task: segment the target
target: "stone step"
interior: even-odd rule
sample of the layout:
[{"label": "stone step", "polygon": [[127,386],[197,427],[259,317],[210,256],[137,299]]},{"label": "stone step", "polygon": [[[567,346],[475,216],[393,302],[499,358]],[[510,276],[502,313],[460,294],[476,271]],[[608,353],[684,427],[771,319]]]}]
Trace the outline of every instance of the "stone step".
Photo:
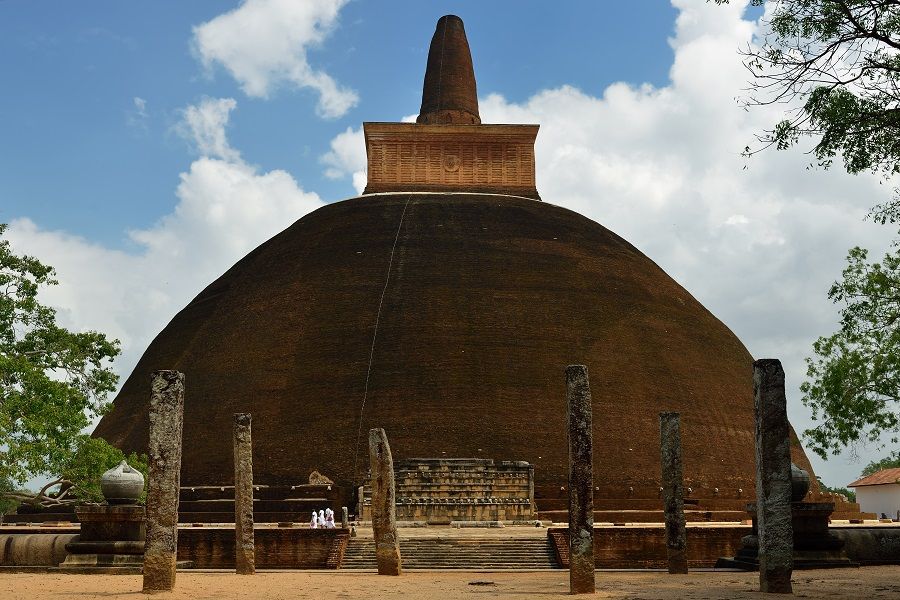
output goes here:
[{"label": "stone step", "polygon": [[[275,512],[282,512],[299,513],[306,512],[308,516],[311,511],[329,508],[336,509],[325,496],[320,498],[266,500],[254,499],[253,506],[255,513]],[[216,512],[234,512],[234,498],[231,499],[187,501],[179,501],[179,512],[189,513]]]},{"label": "stone step", "polygon": [[[179,510],[178,519],[180,523],[233,523],[235,516],[234,510],[228,511],[204,512],[197,512],[183,511]],[[275,523],[282,522],[309,523],[311,516],[311,511],[282,511],[270,512],[254,511],[254,523]],[[339,520],[340,516],[336,514],[336,519]]]},{"label": "stone step", "polygon": [[[663,510],[594,510],[594,523],[660,523],[664,521]],[[687,522],[739,522],[748,518],[746,511],[719,511],[685,510],[685,518]],[[538,518],[542,520],[549,520],[557,523],[568,522],[568,511],[548,511],[538,510]]]},{"label": "stone step", "polygon": [[[279,500],[287,498],[311,498],[332,497],[336,496],[337,488],[333,486],[323,485],[308,485],[299,484],[295,485],[277,485],[273,486],[261,485],[254,485],[254,498],[264,500]],[[234,486],[219,486],[209,485],[207,486],[184,486],[180,488],[179,497],[181,501],[194,501],[228,499],[234,499]]]},{"label": "stone step", "polygon": [[[405,569],[529,569],[557,568],[553,550],[546,538],[514,538],[510,539],[484,538],[407,538],[400,541],[400,549]],[[374,540],[352,538],[347,548],[342,565],[343,569],[375,569]]]}]

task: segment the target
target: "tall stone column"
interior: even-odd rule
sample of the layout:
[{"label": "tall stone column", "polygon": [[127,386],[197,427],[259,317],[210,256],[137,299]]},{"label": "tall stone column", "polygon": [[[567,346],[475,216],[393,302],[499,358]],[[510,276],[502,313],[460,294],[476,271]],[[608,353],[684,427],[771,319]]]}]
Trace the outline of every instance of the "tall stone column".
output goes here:
[{"label": "tall stone column", "polygon": [[252,456],[251,417],[250,413],[235,413],[234,418],[233,440],[234,450],[235,530],[235,556],[236,574],[254,575],[255,569],[254,521],[253,508],[253,479]]},{"label": "tall stone column", "polygon": [[593,479],[592,456],[592,407],[587,368],[582,365],[571,365],[566,368],[568,441],[569,445],[569,540],[570,562],[570,594],[590,594],[595,592],[593,529]]},{"label": "tall stone column", "polygon": [[149,466],[146,508],[146,537],[143,570],[143,592],[148,593],[173,590],[175,584],[177,552],[177,531],[181,457],[184,396],[184,374],[173,370],[161,370],[153,373],[151,383],[149,440],[148,451]]},{"label": "tall stone column", "polygon": [[369,431],[369,447],[372,493],[371,497],[372,511],[372,523],[376,548],[376,558],[379,575],[401,575],[401,558],[396,523],[395,496],[395,478],[392,457],[385,431],[381,428],[376,428]]},{"label": "tall stone column", "polygon": [[660,412],[661,468],[668,568],[669,574],[686,574],[688,570],[686,551],[686,526],[684,510],[684,500],[682,450],[680,430],[680,415],[676,412]]},{"label": "tall stone column", "polygon": [[789,427],[786,408],[785,377],[780,361],[773,359],[762,359],[754,362],[754,386],[756,425],[756,460],[757,516],[760,570],[760,592],[792,594],[793,542],[791,507],[791,485]]}]

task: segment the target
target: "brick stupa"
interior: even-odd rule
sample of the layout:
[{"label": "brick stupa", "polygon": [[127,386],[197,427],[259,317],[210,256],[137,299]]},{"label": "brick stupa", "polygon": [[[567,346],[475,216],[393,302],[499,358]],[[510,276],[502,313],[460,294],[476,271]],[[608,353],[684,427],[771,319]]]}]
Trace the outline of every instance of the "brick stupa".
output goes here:
[{"label": "brick stupa", "polygon": [[[180,311],[150,345],[94,433],[125,450],[146,451],[150,372],[172,368],[186,373],[182,485],[228,485],[232,481],[231,416],[237,412],[253,413],[253,462],[256,484],[282,485],[300,482],[315,468],[332,479],[349,497],[366,475],[366,431],[377,426],[386,430],[395,460],[422,457],[526,461],[534,466],[538,510],[548,513],[565,507],[567,476],[564,367],[577,362],[588,366],[592,383],[596,509],[661,509],[658,413],[681,412],[685,484],[692,506],[740,512],[754,494],[754,425],[750,354],[732,332],[654,262],[621,237],[576,212],[538,200],[533,160],[537,125],[484,125],[480,121],[472,62],[461,19],[451,15],[440,19],[429,53],[421,113],[417,123],[365,123],[369,182],[363,196],[329,204],[303,217],[244,257]],[[800,444],[793,443],[793,461],[813,473]]]}]

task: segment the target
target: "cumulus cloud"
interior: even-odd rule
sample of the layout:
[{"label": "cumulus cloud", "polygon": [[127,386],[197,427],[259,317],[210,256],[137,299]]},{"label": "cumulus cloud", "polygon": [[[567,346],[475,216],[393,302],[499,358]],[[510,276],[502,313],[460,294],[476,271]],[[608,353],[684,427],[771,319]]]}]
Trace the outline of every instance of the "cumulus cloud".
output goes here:
[{"label": "cumulus cloud", "polygon": [[308,62],[307,48],[321,44],[334,27],[340,10],[348,0],[244,0],[240,6],[194,28],[193,48],[204,66],[209,69],[218,64],[225,68],[238,82],[248,96],[266,98],[282,84],[315,90],[319,96],[317,111],[323,117],[331,118],[343,115],[358,102],[358,95],[352,90],[340,85],[324,71],[314,69]]},{"label": "cumulus cloud", "polygon": [[132,107],[125,111],[126,122],[128,126],[138,131],[145,133],[147,130],[147,121],[149,117],[147,109],[147,101],[140,97],[135,96],[132,100]]},{"label": "cumulus cloud", "polygon": [[[324,174],[327,178],[335,180],[350,176],[353,186],[358,194],[362,194],[367,182],[367,158],[365,144],[364,132],[362,127],[355,129],[348,126],[347,130],[334,137],[330,143],[331,150],[320,157],[320,162],[326,166]],[[406,123],[416,123],[417,114],[403,116],[400,121]]]},{"label": "cumulus cloud", "polygon": [[230,146],[225,131],[230,113],[236,106],[234,99],[207,99],[184,110],[178,130],[190,140],[200,155],[181,176],[175,192],[178,201],[173,211],[148,228],[127,232],[137,251],[129,252],[111,249],[61,231],[46,230],[27,218],[12,220],[7,234],[15,252],[33,254],[57,269],[60,285],[48,289],[43,300],[58,309],[61,323],[76,330],[97,329],[123,341],[123,353],[114,368],[123,378],[129,374],[147,345],[175,313],[206,286],[249,251],[323,203],[315,193],[303,191],[289,173],[281,170],[264,171],[241,160],[239,152]]},{"label": "cumulus cloud", "polygon": [[[809,157],[800,151],[762,153],[748,160],[741,156],[742,149],[760,131],[778,121],[783,105],[745,111],[734,101],[746,84],[746,72],[736,51],[754,39],[759,24],[742,19],[742,5],[715,6],[700,0],[675,0],[680,11],[671,43],[676,54],[667,87],[613,83],[598,98],[571,86],[539,91],[523,103],[514,103],[495,93],[481,99],[480,110],[484,123],[540,123],[536,147],[537,185],[544,200],[573,209],[603,224],[630,241],[661,266],[736,333],[755,357],[780,357],[787,373],[791,419],[799,431],[811,425],[810,415],[800,403],[799,386],[805,376],[805,359],[815,338],[836,330],[837,310],[825,297],[831,282],[839,277],[848,248],[862,243],[879,252],[887,247],[894,231],[863,220],[868,208],[889,199],[890,189],[871,175],[849,176],[837,168],[830,171],[808,170]],[[323,158],[334,176],[352,175],[357,189],[365,186],[362,132],[350,129],[334,138],[331,152]],[[840,458],[825,464],[815,459],[816,468],[830,483],[843,485],[855,478],[861,466]]]},{"label": "cumulus cloud", "polygon": [[348,126],[347,130],[337,135],[330,143],[331,150],[321,157],[321,162],[326,165],[325,176],[331,179],[337,179],[350,175],[356,192],[361,195],[367,181],[367,161],[364,137],[362,127],[355,129]]},{"label": "cumulus cloud", "polygon": [[227,139],[226,128],[230,118],[231,111],[235,109],[237,104],[233,98],[222,98],[218,99],[204,98],[200,104],[186,107],[182,112],[182,119],[178,124],[176,128],[180,135],[195,146],[198,153],[203,156],[213,157],[232,162],[240,162],[240,154],[231,147]]}]

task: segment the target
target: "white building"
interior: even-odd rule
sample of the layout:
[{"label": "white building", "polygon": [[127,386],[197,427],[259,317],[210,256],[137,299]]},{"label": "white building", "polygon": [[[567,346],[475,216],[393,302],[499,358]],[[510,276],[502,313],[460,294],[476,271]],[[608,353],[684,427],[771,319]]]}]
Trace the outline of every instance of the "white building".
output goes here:
[{"label": "white building", "polygon": [[889,518],[900,519],[900,467],[882,470],[857,480],[847,486],[856,489],[856,501],[860,504],[861,512],[874,512],[878,518],[884,515]]}]

